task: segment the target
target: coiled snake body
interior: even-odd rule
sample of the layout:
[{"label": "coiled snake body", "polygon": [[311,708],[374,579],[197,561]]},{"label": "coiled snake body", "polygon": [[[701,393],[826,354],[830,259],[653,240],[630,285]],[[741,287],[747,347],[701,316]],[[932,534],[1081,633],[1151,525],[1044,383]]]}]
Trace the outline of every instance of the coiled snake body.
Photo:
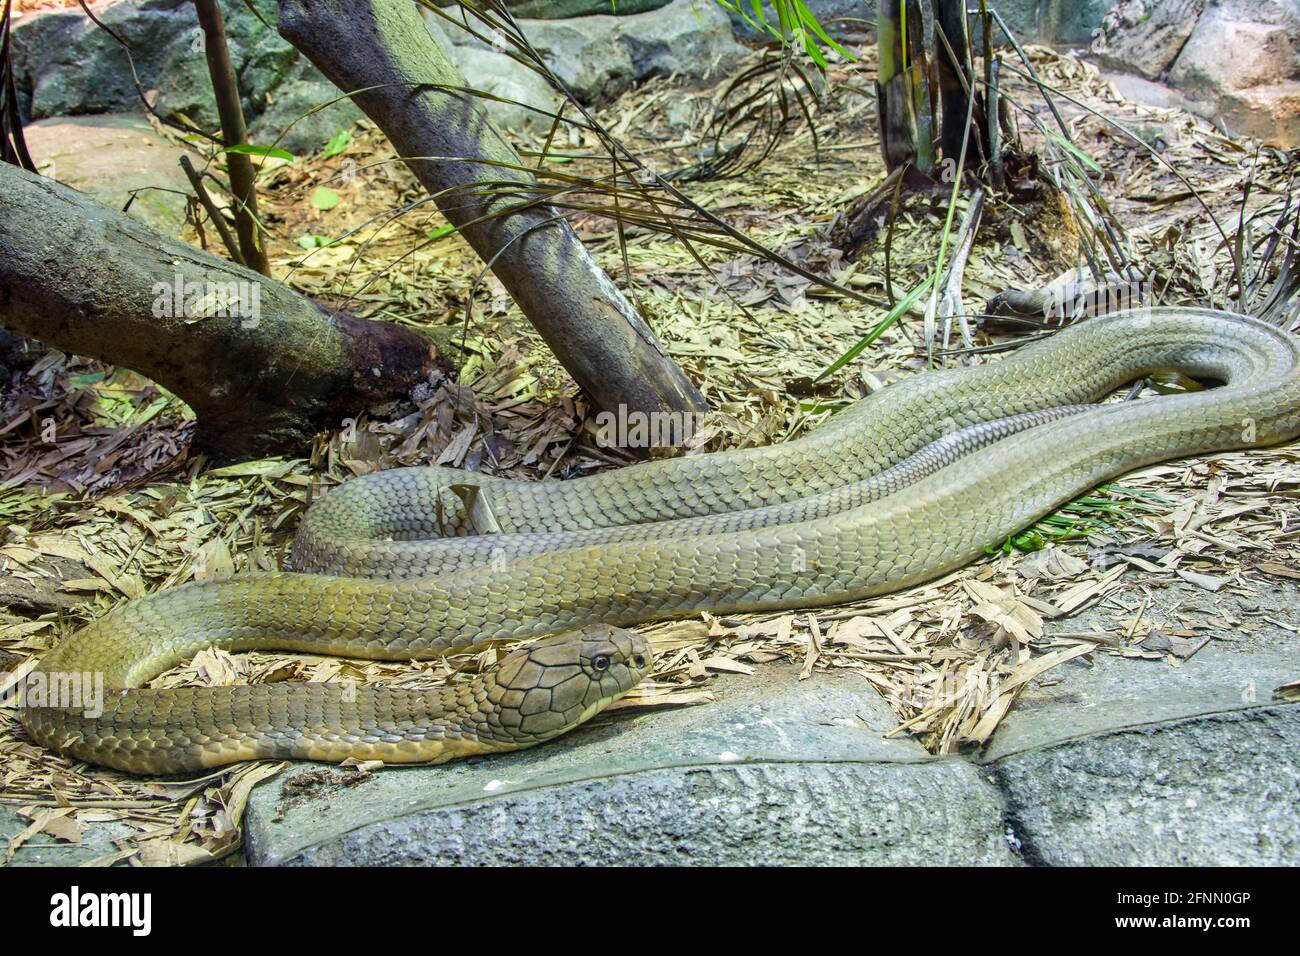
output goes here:
[{"label": "coiled snake body", "polygon": [[[903,588],[956,568],[1068,500],[1125,471],[1177,456],[1284,442],[1300,434],[1300,350],[1294,337],[1255,319],[1211,310],[1157,308],[1116,313],[1079,323],[991,365],[917,375],[873,393],[807,436],[783,445],[650,462],[570,481],[522,482],[439,468],[398,469],[352,480],[322,498],[305,516],[292,554],[295,568],[328,573],[260,573],[178,587],[120,606],[45,655],[37,670],[46,675],[99,672],[111,688],[135,688],[208,645],[230,650],[273,649],[384,659],[428,658],[509,638],[551,635],[511,655],[495,675],[437,693],[305,684],[112,692],[101,716],[89,717],[71,707],[27,706],[21,717],[36,741],[74,757],[138,772],[167,772],[260,757],[429,761],[530,745],[568,730],[632,687],[650,668],[645,640],[619,628],[662,617],[827,605]],[[1225,383],[1207,391],[1078,408],[1149,372],[1172,369]]]}]

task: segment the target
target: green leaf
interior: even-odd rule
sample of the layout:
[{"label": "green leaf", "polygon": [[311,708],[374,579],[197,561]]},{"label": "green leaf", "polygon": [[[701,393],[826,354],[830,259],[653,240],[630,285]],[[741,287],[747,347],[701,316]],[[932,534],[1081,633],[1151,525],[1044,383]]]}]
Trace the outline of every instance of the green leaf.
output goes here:
[{"label": "green leaf", "polygon": [[282,149],[271,147],[246,144],[240,144],[235,146],[225,148],[223,152],[263,157],[276,158],[292,163],[297,158],[291,153]]},{"label": "green leaf", "polygon": [[322,186],[316,189],[312,194],[310,198],[310,202],[313,207],[321,211],[328,211],[337,207],[340,202],[340,197],[338,193],[326,187]]},{"label": "green leaf", "polygon": [[1050,130],[1044,129],[1044,133],[1058,146],[1063,149],[1094,174],[1101,174],[1103,170],[1099,163],[1092,157],[1080,149],[1061,135]]},{"label": "green leaf", "polygon": [[815,16],[802,0],[793,0],[793,6],[800,21],[804,27],[811,31],[825,44],[850,61],[857,60],[852,54],[827,34]]},{"label": "green leaf", "polygon": [[807,415],[820,415],[827,412],[837,412],[851,404],[846,401],[832,401],[800,400],[799,405],[800,410]]},{"label": "green leaf", "polygon": [[339,130],[333,138],[331,138],[325,146],[322,153],[322,159],[330,159],[340,154],[346,149],[350,142],[350,132],[346,130]]},{"label": "green leaf", "polygon": [[325,236],[312,234],[299,237],[296,241],[301,248],[308,249],[324,248],[334,244],[335,240]]},{"label": "green leaf", "polygon": [[431,240],[435,240],[455,232],[457,228],[453,225],[448,224],[428,231],[426,236]]},{"label": "green leaf", "polygon": [[854,359],[912,307],[934,282],[934,275],[932,274],[914,288],[887,313],[885,317],[852,347],[817,376],[813,381],[820,381],[838,371]]},{"label": "green leaf", "polygon": [[811,35],[801,28],[797,32],[802,41],[805,52],[824,73],[828,65],[820,49]]},{"label": "green leaf", "polygon": [[270,458],[239,463],[219,468],[206,472],[207,477],[261,477],[274,479],[282,477],[292,470],[298,459]]}]

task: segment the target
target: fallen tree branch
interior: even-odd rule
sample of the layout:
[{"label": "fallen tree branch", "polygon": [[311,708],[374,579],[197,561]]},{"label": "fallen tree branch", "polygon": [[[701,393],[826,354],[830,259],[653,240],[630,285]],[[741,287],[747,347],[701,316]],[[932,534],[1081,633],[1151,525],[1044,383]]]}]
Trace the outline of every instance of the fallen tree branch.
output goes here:
[{"label": "fallen tree branch", "polygon": [[150,377],[188,403],[197,416],[195,445],[221,461],[302,450],[318,430],[334,428],[371,405],[402,396],[437,370],[436,349],[411,329],[326,311],[307,298],[255,272],[168,237],[65,186],[7,164],[0,164],[0,324],[55,348],[125,366]]}]

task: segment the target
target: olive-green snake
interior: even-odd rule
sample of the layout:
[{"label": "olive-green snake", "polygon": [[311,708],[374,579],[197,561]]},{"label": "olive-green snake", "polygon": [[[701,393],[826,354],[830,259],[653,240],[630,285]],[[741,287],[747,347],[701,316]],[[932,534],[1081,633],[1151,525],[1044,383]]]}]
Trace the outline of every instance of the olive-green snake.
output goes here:
[{"label": "olive-green snake", "polygon": [[[664,617],[828,605],[907,587],[958,567],[1073,497],[1126,471],[1173,457],[1282,442],[1300,435],[1300,349],[1291,335],[1255,319],[1204,309],[1157,308],[1116,313],[1080,322],[988,365],[920,374],[874,392],[803,438],[779,445],[643,463],[568,481],[517,482],[444,468],[395,469],[352,480],[320,499],[302,521],[292,556],[299,573],[259,573],[177,587],[121,606],[73,635],[41,660],[40,675],[101,672],[109,688],[135,688],[208,645],[235,651],[271,649],[385,659],[426,658],[507,639],[549,635],[511,655],[496,673],[438,692],[306,684],[111,691],[102,715],[88,716],[72,707],[27,706],[21,716],[34,739],[69,756],[138,772],[168,772],[261,757],[425,761],[526,746],[562,733],[634,686],[651,666],[645,640],[619,628]],[[1205,391],[1077,408],[1153,371],[1172,369],[1225,384]]]}]

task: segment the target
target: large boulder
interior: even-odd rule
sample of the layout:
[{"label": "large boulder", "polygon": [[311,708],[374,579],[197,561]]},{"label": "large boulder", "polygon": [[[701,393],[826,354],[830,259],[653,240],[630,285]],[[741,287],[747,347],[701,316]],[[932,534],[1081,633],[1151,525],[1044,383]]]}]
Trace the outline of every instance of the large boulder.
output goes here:
[{"label": "large boulder", "polygon": [[1278,83],[1253,87],[1228,93],[1218,99],[1214,109],[1230,130],[1236,130],[1283,149],[1293,150],[1300,146],[1300,81],[1289,80]]},{"label": "large boulder", "polygon": [[1300,74],[1300,7],[1290,0],[1226,0],[1206,7],[1170,68],[1169,79],[1177,87],[1197,93],[1216,95],[1279,82]]},{"label": "large boulder", "polygon": [[[695,83],[714,82],[736,66],[748,51],[734,39],[727,14],[715,4],[677,0],[668,6],[650,12],[626,16],[598,15],[562,20],[518,20],[520,28],[562,82],[585,104],[607,99],[652,76],[676,76]],[[488,48],[481,40],[450,26],[444,32],[454,46]]]},{"label": "large boulder", "polygon": [[492,121],[498,128],[510,131],[529,130],[545,133],[552,123],[551,117],[545,114],[558,112],[563,98],[542,76],[505,53],[504,46],[497,48],[453,42],[450,33],[469,37],[454,26],[447,25],[442,17],[426,8],[421,8],[425,23],[434,39],[463,76],[470,87],[490,95],[480,100]]},{"label": "large boulder", "polygon": [[505,54],[476,47],[456,47],[453,60],[470,86],[500,100],[485,97],[481,100],[496,127],[509,131],[528,130],[544,133],[552,124],[551,114],[558,112],[562,98],[543,77]]},{"label": "large boulder", "polygon": [[1087,45],[1109,7],[1112,0],[1044,0],[1040,4],[1038,41],[1060,45]]},{"label": "large boulder", "polygon": [[[77,8],[46,11],[19,17],[14,29],[15,64],[24,119],[33,120],[59,116],[124,112],[141,108],[129,63],[163,115],[186,117],[207,128],[216,128],[218,121],[197,18],[190,0],[113,0],[94,9],[97,17],[129,46],[130,53]],[[539,17],[519,21],[557,75],[585,103],[608,98],[651,76],[677,75],[702,82],[715,79],[742,59],[746,50],[733,39],[727,15],[712,2],[692,4],[690,0],[627,0],[610,8],[607,0],[529,0],[514,5],[515,13]],[[251,0],[252,9],[242,3],[224,4],[228,42],[253,142],[277,144],[297,154],[317,149],[363,114],[275,31],[276,0]],[[562,99],[540,76],[490,46],[450,27],[441,38],[470,85],[496,96],[547,111],[556,109]],[[495,122],[508,129],[544,126],[549,122],[541,113],[505,102],[484,100]],[[426,19],[439,36],[438,15],[426,10]]]},{"label": "large boulder", "polygon": [[569,21],[536,21],[524,25],[530,40],[556,75],[581,102],[588,103],[610,98],[631,87],[636,79],[633,63],[626,49],[616,41],[617,19],[610,16],[583,17],[579,24]]},{"label": "large boulder", "polygon": [[[139,98],[132,80],[127,54],[108,32],[94,25],[80,9],[74,7],[29,13],[16,20],[12,29],[13,63],[27,118],[40,119],[56,116],[122,111],[139,108]],[[156,89],[169,67],[174,69],[194,59],[179,52],[198,42],[199,32],[192,5],[179,2],[123,0],[96,7],[96,15],[128,45],[144,89]],[[196,66],[204,65],[200,52]],[[232,48],[239,42],[232,38]]]},{"label": "large boulder", "polygon": [[513,15],[517,18],[540,19],[557,19],[604,14],[624,16],[647,12],[667,5],[672,0],[510,0],[509,6]]},{"label": "large boulder", "polygon": [[[117,41],[77,8],[44,11],[20,17],[13,27],[14,63],[25,120],[62,116],[137,111],[141,105],[129,65],[133,61],[143,89],[156,95],[155,106],[164,116],[184,115],[203,126],[215,129],[218,119],[195,9],[189,0],[117,0],[94,7],[96,16],[129,46],[131,58]],[[275,32],[276,0],[252,0],[253,10],[243,3],[223,5],[230,56],[238,77],[245,113],[256,139],[274,139],[282,129],[311,108],[337,98],[338,91]],[[297,152],[315,149],[362,114],[345,99],[295,124],[280,145]]]},{"label": "large boulder", "polygon": [[1221,118],[1232,128],[1288,149],[1300,143],[1300,4],[1294,0],[1120,0],[1105,17],[1091,48],[1105,66],[1169,83],[1183,94],[1187,106],[1206,117]]},{"label": "large boulder", "polygon": [[[1112,0],[997,0],[993,5],[1019,42],[1064,45],[1088,44]],[[997,42],[1004,42],[1000,31],[994,35]]]},{"label": "large boulder", "polygon": [[176,237],[184,224],[189,185],[178,163],[183,151],[153,129],[145,118],[137,114],[105,114],[90,116],[48,118],[32,123],[23,128],[27,145],[42,174],[86,193],[105,205],[120,210],[129,205],[128,212],[162,233]]},{"label": "large boulder", "polygon": [[729,19],[715,3],[696,3],[692,0],[676,0],[671,5],[655,12],[616,20],[616,41],[629,55],[636,81],[655,76],[678,76],[694,81],[714,81],[725,75],[747,52],[732,38]]}]

